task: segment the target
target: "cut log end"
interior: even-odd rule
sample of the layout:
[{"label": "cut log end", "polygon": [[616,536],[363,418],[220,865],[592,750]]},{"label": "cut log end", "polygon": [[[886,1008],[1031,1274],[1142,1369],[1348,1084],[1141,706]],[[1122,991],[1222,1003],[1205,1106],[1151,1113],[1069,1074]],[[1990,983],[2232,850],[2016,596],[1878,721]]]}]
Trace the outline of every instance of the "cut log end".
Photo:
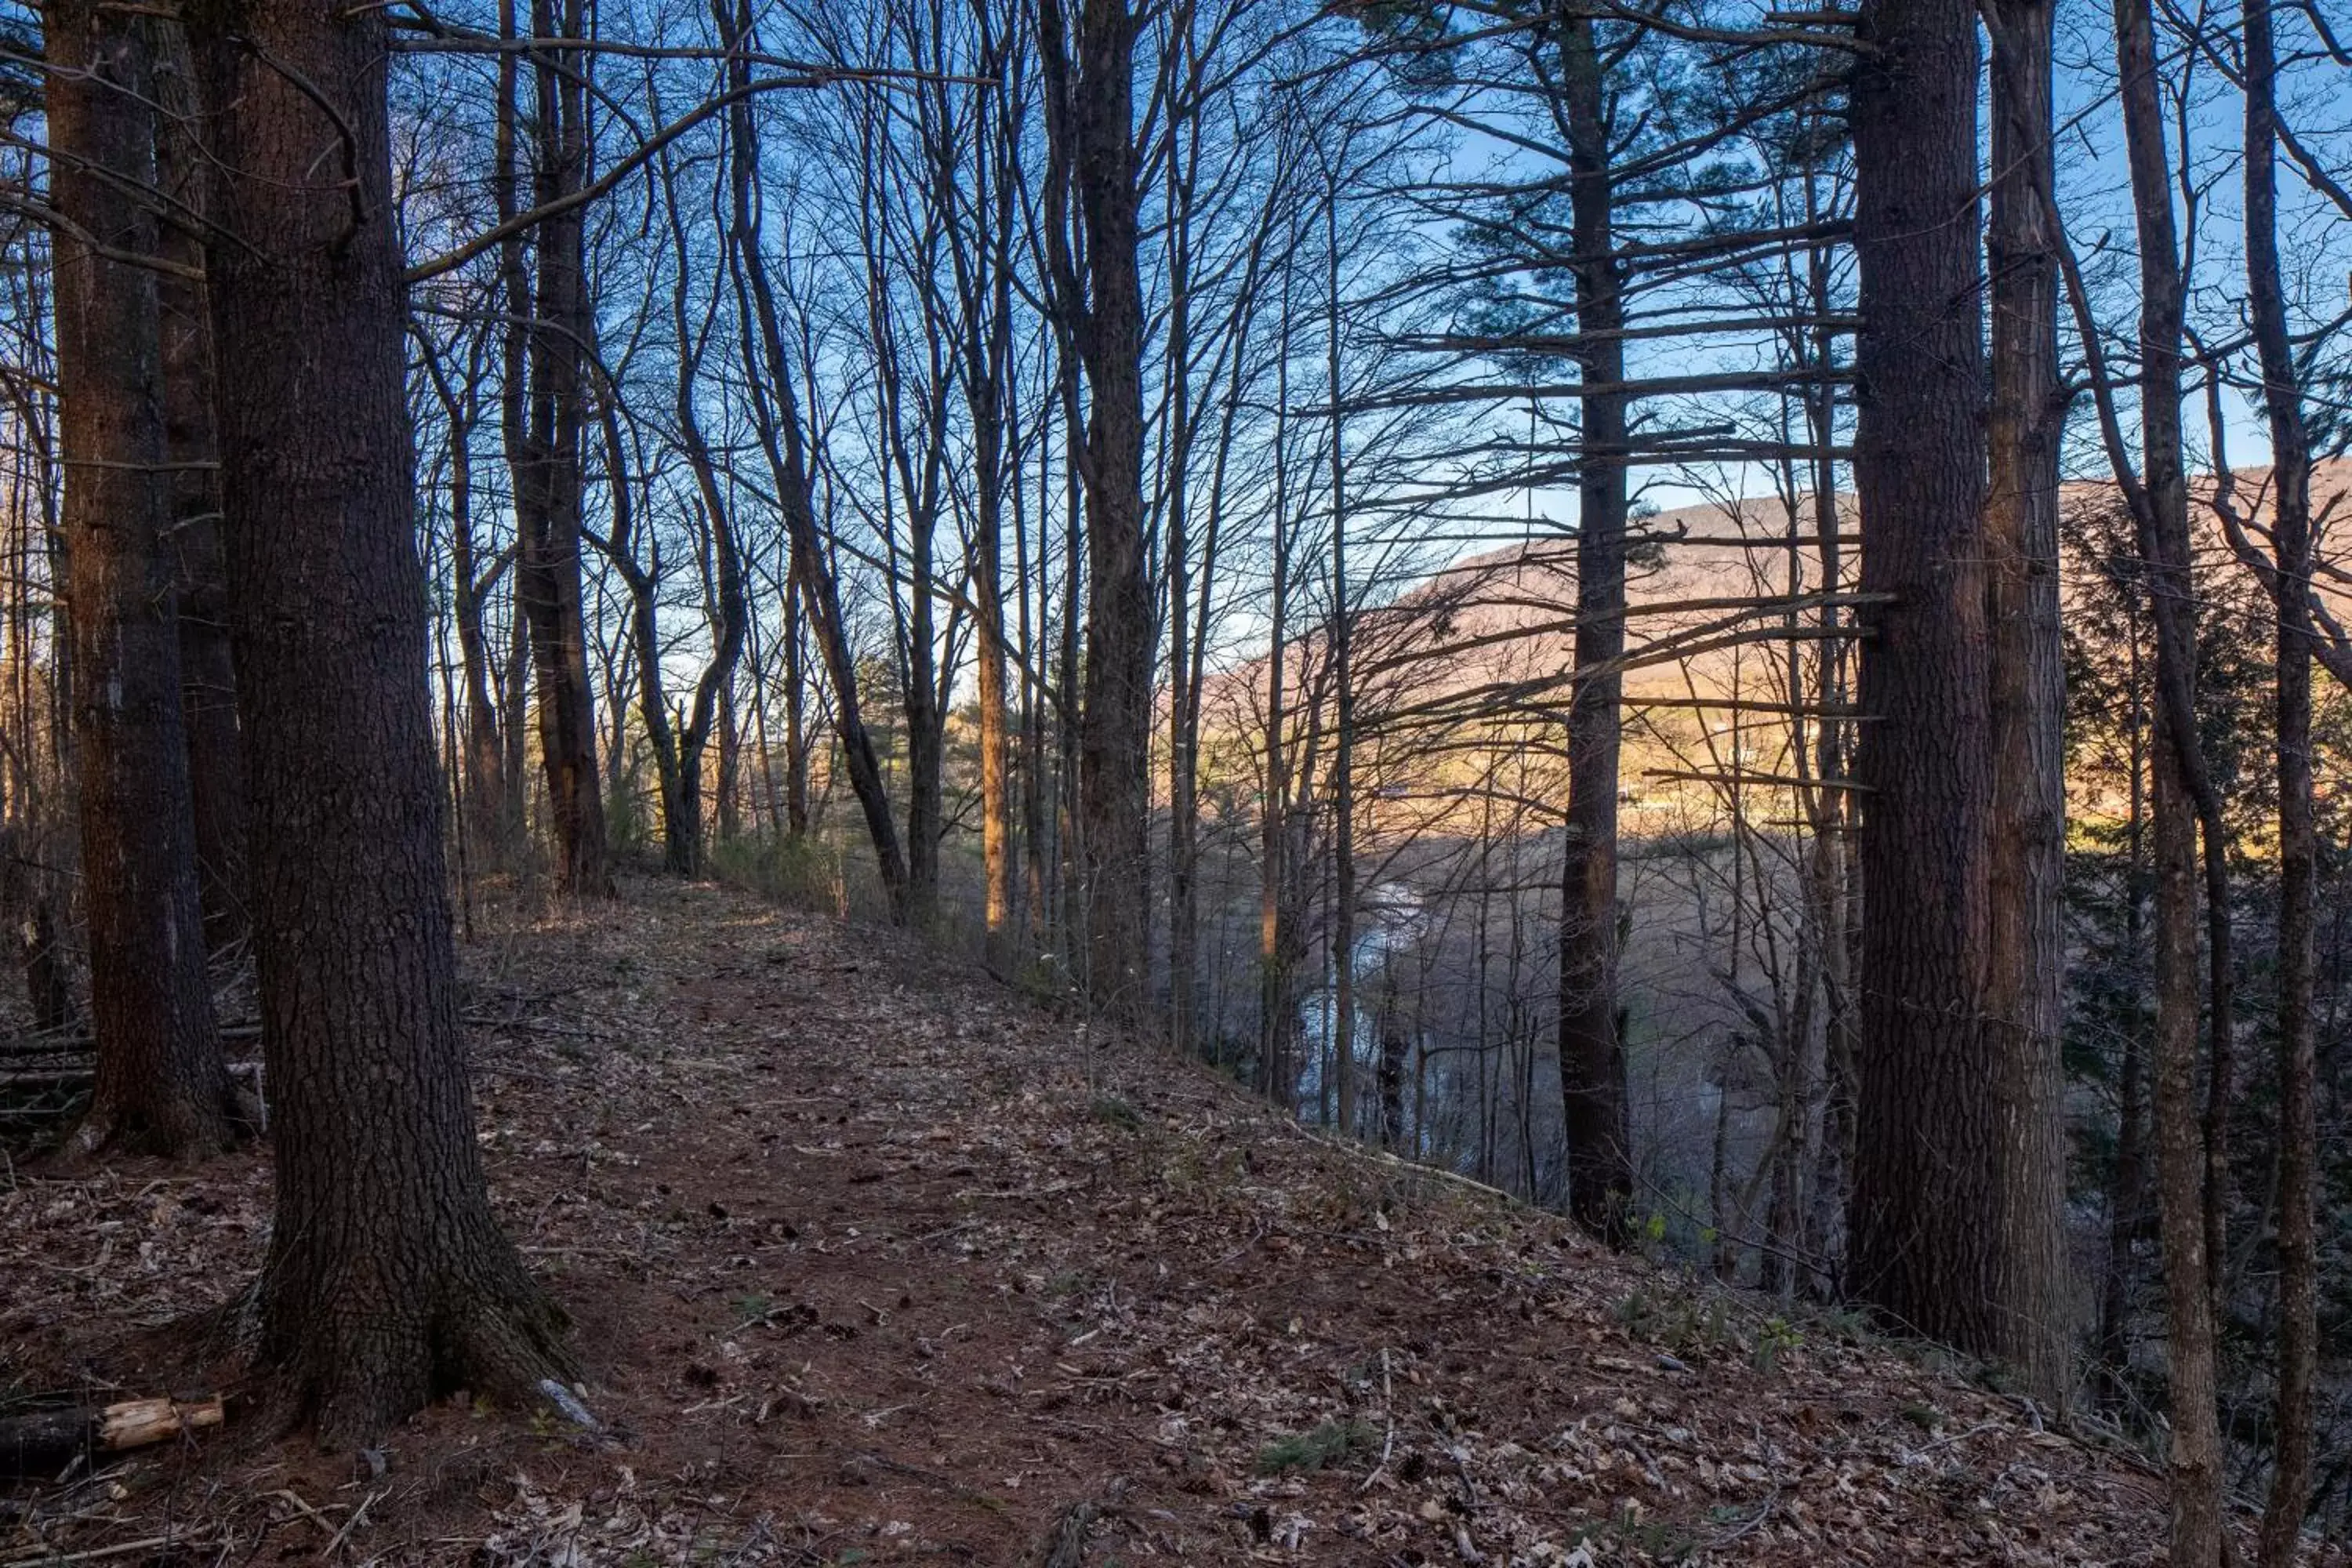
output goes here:
[{"label": "cut log end", "polygon": [[220,1426],[225,1420],[224,1401],[218,1396],[198,1401],[180,1401],[166,1397],[135,1400],[109,1405],[100,1412],[97,1432],[97,1447],[112,1452],[149,1446],[185,1433]]},{"label": "cut log end", "polygon": [[222,1425],[226,1417],[224,1401],[218,1396],[193,1401],[161,1397],[124,1401],[104,1406],[73,1406],[52,1408],[0,1419],[0,1473],[29,1476],[56,1471],[93,1451],[120,1452],[148,1447],[187,1434]]}]

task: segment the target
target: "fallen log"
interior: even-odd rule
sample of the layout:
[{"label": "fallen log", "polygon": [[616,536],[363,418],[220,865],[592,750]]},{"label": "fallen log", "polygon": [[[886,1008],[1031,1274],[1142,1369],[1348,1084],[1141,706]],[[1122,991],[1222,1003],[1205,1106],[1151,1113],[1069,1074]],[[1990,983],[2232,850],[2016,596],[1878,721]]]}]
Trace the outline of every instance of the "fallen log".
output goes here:
[{"label": "fallen log", "polygon": [[[17,1056],[37,1056],[93,1053],[96,1047],[95,1037],[85,1030],[72,1029],[37,1032],[0,1039],[0,1058]],[[220,1025],[214,1033],[223,1041],[257,1040],[261,1036],[261,1026],[257,1021]]]},{"label": "fallen log", "polygon": [[153,1445],[187,1433],[222,1425],[226,1417],[223,1399],[216,1397],[191,1400],[159,1397],[120,1402],[103,1406],[68,1406],[0,1418],[0,1474],[32,1475],[56,1472],[78,1458],[99,1452],[125,1451]]},{"label": "fallen log", "polygon": [[[94,1081],[94,1067],[68,1068],[0,1071],[0,1097],[62,1091],[77,1091],[89,1089]],[[254,1078],[260,1072],[260,1064],[256,1062],[232,1062],[226,1065],[227,1072],[235,1078]]]}]

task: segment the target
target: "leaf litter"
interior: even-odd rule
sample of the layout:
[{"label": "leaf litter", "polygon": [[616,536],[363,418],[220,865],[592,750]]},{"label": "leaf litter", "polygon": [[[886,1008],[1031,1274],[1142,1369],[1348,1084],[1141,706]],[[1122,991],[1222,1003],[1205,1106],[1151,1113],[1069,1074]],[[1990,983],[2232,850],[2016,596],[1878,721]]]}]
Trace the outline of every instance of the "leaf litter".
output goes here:
[{"label": "leaf litter", "polygon": [[[1605,1564],[2161,1563],[2163,1477],[2124,1443],[2054,1425],[1934,1350],[1880,1340],[1841,1313],[1803,1314],[1589,1244],[1559,1217],[1298,1128],[1208,1071],[1101,1034],[908,941],[706,888],[640,881],[620,905],[512,926],[465,950],[481,1142],[503,1223],[573,1319],[594,1425],[451,1401],[355,1457],[235,1431],[0,1497],[0,1563],[353,1563],[523,1565],[1205,1563],[1599,1568]],[[0,1194],[0,1392],[153,1393],[217,1371],[185,1325],[248,1282],[268,1237],[269,1171],[256,1153],[184,1173],[122,1165],[68,1181],[11,1168]]]}]

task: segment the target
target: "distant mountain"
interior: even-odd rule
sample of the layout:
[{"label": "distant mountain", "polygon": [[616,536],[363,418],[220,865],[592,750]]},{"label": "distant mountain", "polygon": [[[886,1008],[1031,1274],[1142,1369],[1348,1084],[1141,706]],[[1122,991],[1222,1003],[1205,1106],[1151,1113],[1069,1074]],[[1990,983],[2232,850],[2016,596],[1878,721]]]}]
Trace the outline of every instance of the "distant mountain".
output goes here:
[{"label": "distant mountain", "polygon": [[[1814,770],[1791,749],[1792,722],[1803,717],[1810,752],[1816,720],[1789,709],[1819,707],[1821,659],[1837,662],[1835,684],[1851,693],[1860,564],[1852,494],[1839,496],[1828,557],[1813,497],[1763,497],[1691,506],[1640,519],[1629,583],[1628,741],[1621,783],[1631,835],[1712,816],[1730,788],[1791,791]],[[1393,803],[1467,798],[1464,743],[1484,730],[1500,745],[1556,745],[1573,661],[1575,538],[1555,532],[1490,549],[1439,571],[1359,620],[1355,646],[1371,796]],[[2323,598],[2349,620],[2352,608],[2352,459],[2336,459],[2315,473],[2314,510],[2323,520]],[[1263,736],[1266,668],[1261,659],[1213,678],[1204,697],[1206,724],[1229,737]],[[1295,732],[1312,708],[1328,726],[1328,663],[1319,630],[1295,642],[1286,676]],[[2204,478],[2192,513],[2202,571],[2243,582]],[[2268,546],[2268,470],[2241,470],[2231,500],[2258,545]],[[2114,485],[2069,483],[2061,501],[2071,514],[2121,506]],[[2070,544],[2061,555],[2062,593],[2072,601],[2099,566]],[[1557,805],[1556,758],[1519,758],[1524,784]]]}]

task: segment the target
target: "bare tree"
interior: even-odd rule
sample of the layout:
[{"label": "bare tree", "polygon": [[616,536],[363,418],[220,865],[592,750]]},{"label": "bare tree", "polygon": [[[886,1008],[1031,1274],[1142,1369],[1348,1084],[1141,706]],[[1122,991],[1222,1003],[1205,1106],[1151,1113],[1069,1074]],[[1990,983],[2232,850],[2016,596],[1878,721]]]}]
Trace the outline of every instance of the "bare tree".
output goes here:
[{"label": "bare tree", "polygon": [[2312,674],[2315,633],[2311,605],[2314,561],[2310,439],[2282,278],[2277,214],[2278,61],[2270,0],[2248,0],[2242,9],[2245,123],[2244,211],[2247,288],[2273,458],[2269,482],[2274,555],[2264,578],[2277,613],[2273,751],[2277,792],[2280,890],[2277,937],[2277,1226],[2279,1315],[2273,1475],[2259,1540],[2263,1568],[2286,1568],[2295,1561],[2314,1471],[2315,1390],[2318,1354],[2315,1186],[2317,1156],[2315,925],[2320,845],[2315,809]]},{"label": "bare tree", "polygon": [[801,387],[804,381],[794,361],[764,247],[757,140],[751,133],[748,104],[738,99],[730,137],[730,237],[728,263],[744,324],[743,340],[754,420],[790,541],[790,575],[832,684],[835,729],[895,919],[908,918],[908,869],[876,749],[865,724],[859,671],[842,605],[837,574],[819,521]]},{"label": "bare tree", "polygon": [[[520,535],[515,591],[527,624],[536,679],[540,742],[559,855],[558,887],[569,893],[592,897],[611,895],[582,591],[583,442],[587,412],[584,371],[591,310],[584,245],[584,202],[590,155],[586,121],[586,50],[549,44],[533,56],[535,157],[531,180],[536,207],[551,210],[535,230],[536,268],[527,316],[509,282],[513,330],[525,334],[528,390],[509,386],[509,398],[522,397],[520,447],[510,449]],[[533,0],[531,20],[535,37],[571,41],[583,37],[582,0]]]},{"label": "bare tree", "polygon": [[465,697],[459,784],[466,810],[461,826],[468,854],[496,864],[510,851],[504,723],[496,693],[502,683],[486,616],[489,596],[515,558],[510,549],[486,554],[478,510],[478,488],[472,440],[480,418],[488,343],[504,333],[478,329],[463,334],[457,346],[466,355],[454,374],[445,359],[448,347],[420,331],[421,358],[446,426],[448,447],[451,606]]},{"label": "bare tree", "polygon": [[[2201,815],[2207,832],[2209,920],[2221,938],[2227,922],[2226,882],[2217,890],[2210,877],[2220,854],[2218,808],[2204,812],[2210,795],[2195,715],[2196,669],[2188,488],[2180,425],[2185,301],[2150,9],[2144,0],[2116,0],[2116,53],[2139,247],[2140,473],[2133,473],[2101,370],[2094,367],[2103,434],[2133,517],[2156,636],[2151,791],[2157,1004],[2152,1126],[2164,1270],[2171,1402],[2172,1554],[2176,1563],[2199,1568],[2222,1561],[2221,1455],[2216,1417],[2215,1281],[2221,1268],[2210,1128],[2200,1122],[2195,1088],[2199,1014],[2197,840]],[[2213,992],[2214,1073],[2222,1074],[2230,1024],[2226,983]],[[2216,940],[2209,957],[2217,982],[2226,975],[2229,944]]]}]

